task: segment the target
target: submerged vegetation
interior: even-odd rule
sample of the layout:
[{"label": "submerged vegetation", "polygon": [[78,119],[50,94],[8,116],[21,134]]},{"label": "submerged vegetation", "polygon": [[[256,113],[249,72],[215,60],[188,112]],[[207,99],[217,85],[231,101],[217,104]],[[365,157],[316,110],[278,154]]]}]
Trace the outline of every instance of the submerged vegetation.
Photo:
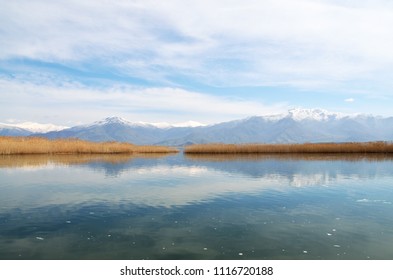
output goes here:
[{"label": "submerged vegetation", "polygon": [[393,153],[393,143],[389,142],[349,142],[347,143],[314,143],[292,144],[224,144],[220,143],[212,144],[198,144],[187,146],[184,151],[185,154],[287,154],[292,153],[323,154],[330,153],[328,154],[371,153]]},{"label": "submerged vegetation", "polygon": [[38,137],[0,137],[0,155],[11,155],[34,154],[124,154],[147,153],[173,153],[178,152],[176,149],[163,146],[141,146],[128,143],[112,142],[93,142],[76,139],[56,139],[52,140]]}]

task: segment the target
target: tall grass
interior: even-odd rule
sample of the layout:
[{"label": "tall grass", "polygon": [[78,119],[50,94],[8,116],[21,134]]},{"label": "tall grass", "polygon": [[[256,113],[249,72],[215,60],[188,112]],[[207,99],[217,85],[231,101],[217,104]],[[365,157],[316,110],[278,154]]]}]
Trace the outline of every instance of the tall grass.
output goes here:
[{"label": "tall grass", "polygon": [[60,139],[50,140],[45,138],[35,137],[0,137],[0,155],[27,154],[118,154],[125,153],[123,154],[140,153],[168,153],[177,152],[177,150],[169,147],[161,146],[139,146],[128,143],[112,142],[93,142],[76,139]]},{"label": "tall grass", "polygon": [[328,153],[332,154],[335,153],[340,154],[347,153],[393,153],[393,143],[389,142],[349,142],[347,143],[315,143],[293,144],[223,144],[219,143],[211,144],[198,144],[187,146],[184,150],[184,154],[282,154],[295,153],[324,154]]}]

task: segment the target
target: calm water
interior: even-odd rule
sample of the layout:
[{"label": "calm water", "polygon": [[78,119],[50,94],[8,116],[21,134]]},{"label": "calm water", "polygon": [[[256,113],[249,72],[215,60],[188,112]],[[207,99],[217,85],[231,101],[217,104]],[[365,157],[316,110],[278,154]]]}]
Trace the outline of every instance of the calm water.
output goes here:
[{"label": "calm water", "polygon": [[124,156],[88,157],[66,156],[49,157],[43,156],[26,156],[0,157],[0,259],[393,259],[393,159],[381,157],[342,157],[338,156],[288,157],[184,157],[180,154],[171,156],[134,158]]}]

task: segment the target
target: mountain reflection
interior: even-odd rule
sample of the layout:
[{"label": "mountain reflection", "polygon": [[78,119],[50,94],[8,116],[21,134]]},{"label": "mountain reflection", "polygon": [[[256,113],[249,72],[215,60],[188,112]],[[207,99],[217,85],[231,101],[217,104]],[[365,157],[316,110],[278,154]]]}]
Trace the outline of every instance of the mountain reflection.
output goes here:
[{"label": "mountain reflection", "polygon": [[[121,154],[117,155],[40,155],[0,156],[0,168],[35,170],[53,168],[57,166],[80,166],[111,177],[117,177],[128,172],[135,172],[147,174],[155,174],[159,173],[163,176],[172,172],[167,170],[182,170],[184,174],[197,174],[196,170],[206,170],[224,172],[231,174],[239,174],[252,178],[268,178],[280,176],[300,181],[292,178],[319,177],[324,177],[334,178],[338,176],[374,177],[376,173],[388,173],[393,159],[392,155],[374,154],[296,154],[279,155],[275,154],[265,155],[184,155],[180,154],[174,155],[158,154],[128,155]],[[294,185],[299,186],[299,182]]]},{"label": "mountain reflection", "polygon": [[[178,154],[165,156],[86,155],[80,156],[59,155],[55,156],[0,156],[0,259],[149,259],[236,259],[240,256],[251,259],[342,259],[391,258],[392,246],[392,207],[393,197],[391,192],[393,163],[392,158],[379,155],[370,156],[358,155],[315,155],[187,156]],[[364,246],[365,240],[374,246]]]},{"label": "mountain reflection", "polygon": [[[287,192],[294,187],[318,187],[342,185],[350,179],[353,185],[361,181],[390,176],[393,162],[390,157],[378,156],[350,155],[342,156],[335,155],[325,156],[318,155],[264,156],[209,156],[185,157],[181,154],[166,156],[147,156],[139,157],[122,155],[44,156],[12,156],[0,158],[0,165],[5,172],[0,172],[4,186],[0,190],[4,198],[13,197],[15,201],[0,200],[5,205],[13,204],[18,205],[28,197],[32,207],[48,204],[71,205],[105,201],[115,204],[122,203],[155,207],[169,207],[202,203],[234,194],[247,195],[272,191]],[[19,187],[6,187],[11,185]]]}]

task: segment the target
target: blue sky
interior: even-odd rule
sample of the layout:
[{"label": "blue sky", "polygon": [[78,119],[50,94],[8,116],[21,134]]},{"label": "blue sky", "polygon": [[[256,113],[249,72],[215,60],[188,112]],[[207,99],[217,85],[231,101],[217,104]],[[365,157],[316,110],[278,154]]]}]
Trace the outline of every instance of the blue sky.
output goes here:
[{"label": "blue sky", "polygon": [[85,123],[116,115],[132,121],[161,122],[184,122],[190,120],[206,123],[212,123],[259,115],[282,113],[293,107],[318,108],[346,113],[360,113],[393,116],[393,2],[385,0],[246,0],[242,1],[226,0],[168,0],[164,1],[140,0],[99,1],[85,0],[52,1],[0,0],[0,122],[15,122],[30,121],[68,125]]}]

